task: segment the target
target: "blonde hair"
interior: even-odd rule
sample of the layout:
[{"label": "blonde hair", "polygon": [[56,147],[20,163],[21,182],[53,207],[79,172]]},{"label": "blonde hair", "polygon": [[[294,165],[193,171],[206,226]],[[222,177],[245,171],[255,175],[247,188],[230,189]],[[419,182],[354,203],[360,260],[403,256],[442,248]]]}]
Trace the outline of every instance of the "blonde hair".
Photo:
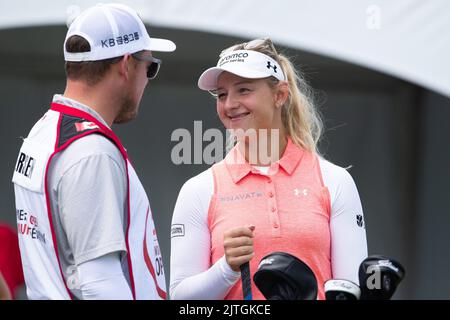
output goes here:
[{"label": "blonde hair", "polygon": [[[289,91],[289,96],[282,108],[282,121],[285,128],[293,143],[309,151],[319,154],[318,143],[321,137],[323,129],[323,124],[319,113],[314,102],[314,91],[296,69],[290,59],[284,55],[277,52],[271,40],[267,38],[253,40],[249,42],[235,45],[222,51],[221,56],[228,52],[238,50],[253,50],[267,55],[275,60],[280,64],[288,83]],[[272,88],[280,81],[274,77],[270,77],[268,81]]]}]

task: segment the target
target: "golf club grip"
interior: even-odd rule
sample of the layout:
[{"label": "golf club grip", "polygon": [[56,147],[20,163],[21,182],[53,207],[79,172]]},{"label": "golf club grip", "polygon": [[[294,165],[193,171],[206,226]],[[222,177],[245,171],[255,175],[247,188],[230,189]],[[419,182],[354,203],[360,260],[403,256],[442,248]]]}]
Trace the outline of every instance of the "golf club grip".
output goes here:
[{"label": "golf club grip", "polygon": [[242,285],[244,300],[252,300],[251,281],[250,271],[249,262],[246,262],[240,266],[241,273]]}]

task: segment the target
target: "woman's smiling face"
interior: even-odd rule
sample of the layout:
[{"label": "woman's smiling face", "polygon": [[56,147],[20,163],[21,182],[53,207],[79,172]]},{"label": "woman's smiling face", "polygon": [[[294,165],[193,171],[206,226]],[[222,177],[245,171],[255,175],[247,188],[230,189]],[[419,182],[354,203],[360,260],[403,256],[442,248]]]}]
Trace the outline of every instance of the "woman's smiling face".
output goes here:
[{"label": "woman's smiling face", "polygon": [[280,108],[275,108],[276,96],[274,91],[269,85],[266,79],[251,79],[243,78],[228,72],[223,72],[218,78],[217,101],[217,112],[221,121],[227,129],[241,129],[245,131],[249,129],[264,129],[279,128],[281,117],[281,113]]}]

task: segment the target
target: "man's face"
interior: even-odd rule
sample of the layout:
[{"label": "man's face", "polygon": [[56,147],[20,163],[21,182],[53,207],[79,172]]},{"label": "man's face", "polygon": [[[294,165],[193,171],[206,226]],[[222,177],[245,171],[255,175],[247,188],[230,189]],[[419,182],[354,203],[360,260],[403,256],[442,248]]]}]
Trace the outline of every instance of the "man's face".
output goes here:
[{"label": "man's face", "polygon": [[[129,122],[137,117],[140,102],[142,98],[145,88],[148,82],[147,73],[147,69],[151,62],[138,60],[130,57],[129,62],[129,77],[128,82],[119,102],[120,106],[119,112],[114,121],[116,124]],[[145,51],[139,54],[143,57],[151,56],[151,51]]]}]

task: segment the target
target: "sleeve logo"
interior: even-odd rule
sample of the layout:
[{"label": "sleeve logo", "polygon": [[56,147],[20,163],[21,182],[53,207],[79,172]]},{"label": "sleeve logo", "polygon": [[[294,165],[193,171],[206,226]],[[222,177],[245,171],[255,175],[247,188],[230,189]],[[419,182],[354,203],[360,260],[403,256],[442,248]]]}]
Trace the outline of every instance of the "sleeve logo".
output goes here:
[{"label": "sleeve logo", "polygon": [[363,216],[361,214],[357,214],[356,216],[357,224],[358,226],[363,228],[365,224],[364,221]]},{"label": "sleeve logo", "polygon": [[183,224],[173,224],[171,228],[171,238],[176,237],[183,237],[185,234],[185,228]]}]

